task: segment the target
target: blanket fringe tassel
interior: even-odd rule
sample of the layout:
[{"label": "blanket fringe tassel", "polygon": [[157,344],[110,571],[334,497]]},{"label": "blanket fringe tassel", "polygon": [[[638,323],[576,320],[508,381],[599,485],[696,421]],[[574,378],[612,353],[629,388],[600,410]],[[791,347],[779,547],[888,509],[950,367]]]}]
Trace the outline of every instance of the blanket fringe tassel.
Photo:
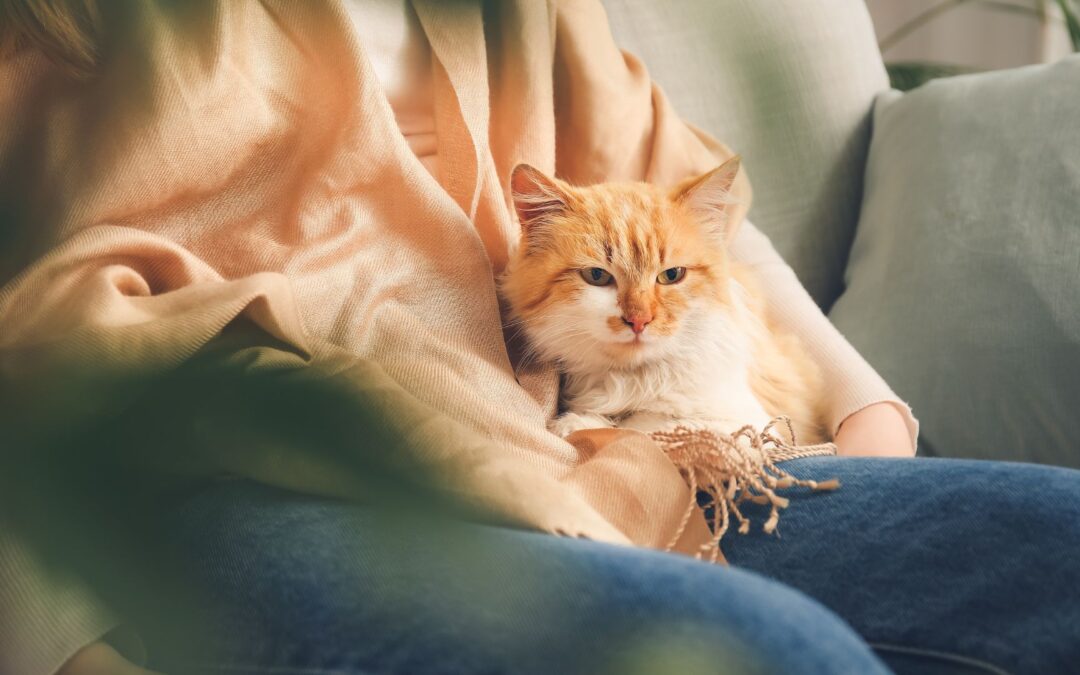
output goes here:
[{"label": "blanket fringe tassel", "polygon": [[[712,500],[701,508],[713,507],[709,523],[714,536],[696,552],[695,557],[717,563],[728,564],[720,548],[720,542],[729,529],[732,517],[738,522],[737,530],[741,535],[749,532],[751,523],[739,507],[746,502],[770,506],[770,515],[761,528],[768,534],[775,533],[781,510],[789,506],[791,500],[777,494],[777,490],[795,487],[804,487],[816,491],[831,491],[840,487],[838,479],[819,481],[798,479],[776,466],[777,462],[812,456],[836,455],[836,446],[831,443],[798,446],[790,418],[780,416],[773,419],[759,432],[749,425],[727,435],[708,429],[694,429],[683,426],[651,434],[687,480],[690,488],[690,500],[680,524],[666,549],[671,551],[684,532],[698,506],[698,492],[705,493]],[[777,429],[786,431],[790,442],[779,434]]]}]

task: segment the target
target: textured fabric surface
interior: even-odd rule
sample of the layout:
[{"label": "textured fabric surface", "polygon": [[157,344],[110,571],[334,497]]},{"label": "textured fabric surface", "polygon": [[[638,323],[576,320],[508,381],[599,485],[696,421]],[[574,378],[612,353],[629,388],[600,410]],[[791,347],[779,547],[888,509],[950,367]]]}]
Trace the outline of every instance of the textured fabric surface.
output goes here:
[{"label": "textured fabric surface", "polygon": [[840,293],[843,268],[858,217],[862,178],[869,137],[869,118],[873,97],[889,86],[866,7],[861,0],[778,1],[738,0],[704,2],[696,0],[604,0],[618,44],[642,59],[683,117],[724,141],[742,155],[755,185],[755,201],[749,217],[773,242],[819,304],[827,308]]},{"label": "textured fabric surface", "polygon": [[866,184],[866,198],[848,270],[848,289],[832,311],[831,318],[921,415],[923,452],[959,457],[1012,459],[1080,466],[1080,167],[1080,56],[1055,64],[937,81],[907,94],[887,93],[877,102]]},{"label": "textured fabric surface", "polygon": [[345,5],[374,72],[393,111],[397,125],[409,146],[433,176],[438,176],[437,139],[435,125],[431,50],[410,0],[346,0]]},{"label": "textured fabric surface", "polygon": [[[72,656],[73,648],[103,636],[115,625],[115,618],[99,607],[96,598],[76,580],[41,565],[19,540],[6,531],[0,531],[0,646],[4,651],[0,655],[0,675],[47,674],[54,673]],[[74,638],[80,641],[72,644]]]}]

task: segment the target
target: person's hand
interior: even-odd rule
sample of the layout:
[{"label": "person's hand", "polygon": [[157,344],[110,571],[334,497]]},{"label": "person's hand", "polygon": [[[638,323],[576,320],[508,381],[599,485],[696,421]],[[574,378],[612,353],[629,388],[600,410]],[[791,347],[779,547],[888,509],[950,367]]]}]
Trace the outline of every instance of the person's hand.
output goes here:
[{"label": "person's hand", "polygon": [[847,417],[841,424],[835,439],[839,456],[911,457],[915,455],[909,432],[903,416],[895,405],[885,402],[880,402],[866,407]]},{"label": "person's hand", "polygon": [[66,662],[56,675],[162,675],[155,672],[144,669],[130,662],[112,647],[104,642],[96,642],[83,648]]}]

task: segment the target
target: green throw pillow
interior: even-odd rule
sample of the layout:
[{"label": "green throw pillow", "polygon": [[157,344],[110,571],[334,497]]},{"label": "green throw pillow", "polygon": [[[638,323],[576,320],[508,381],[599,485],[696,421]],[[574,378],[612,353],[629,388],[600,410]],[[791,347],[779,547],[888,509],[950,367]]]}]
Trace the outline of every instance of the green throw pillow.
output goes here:
[{"label": "green throw pillow", "polygon": [[829,316],[913,409],[922,423],[920,450],[927,455],[1031,461],[1080,467],[1080,55],[1053,64],[939,80],[908,93],[888,92],[876,100],[863,206],[845,277],[847,287]]}]

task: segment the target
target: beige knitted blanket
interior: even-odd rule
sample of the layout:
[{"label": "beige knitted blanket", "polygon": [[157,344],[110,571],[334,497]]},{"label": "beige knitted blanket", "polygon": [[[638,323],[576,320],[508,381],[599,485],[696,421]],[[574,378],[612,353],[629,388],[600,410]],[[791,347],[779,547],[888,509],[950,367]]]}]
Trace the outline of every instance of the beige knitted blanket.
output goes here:
[{"label": "beige knitted blanket", "polygon": [[[680,120],[640,62],[616,48],[599,0],[413,3],[432,49],[439,174],[434,178],[412,154],[341,2],[211,0],[189,15],[170,2],[139,1],[110,30],[99,71],[78,81],[30,48],[0,63],[0,192],[18,238],[0,256],[0,376],[29,383],[47,354],[61,354],[100,366],[165,368],[220,343],[224,331],[250,337],[230,355],[253,368],[325,368],[371,399],[405,439],[402,461],[501,522],[627,544],[697,553],[718,537],[684,507],[702,485],[737,485],[726,511],[738,520],[740,498],[767,499],[786,481],[774,468],[786,449],[775,442],[768,461],[753,469],[733,454],[728,477],[698,443],[676,435],[655,441],[633,432],[581,433],[572,445],[545,430],[558,396],[558,376],[550,364],[521,368],[505,341],[494,281],[518,235],[506,194],[509,169],[523,161],[579,184],[611,179],[673,182],[713,167],[731,155],[725,146]],[[833,429],[851,412],[893,394],[828,323],[763,236],[746,223],[734,242],[733,255],[755,269],[780,327],[801,337],[825,369]],[[235,471],[298,489],[337,494],[350,489],[328,484],[326,467],[281,467],[269,450]],[[750,184],[741,176],[735,188],[748,209]]]}]

